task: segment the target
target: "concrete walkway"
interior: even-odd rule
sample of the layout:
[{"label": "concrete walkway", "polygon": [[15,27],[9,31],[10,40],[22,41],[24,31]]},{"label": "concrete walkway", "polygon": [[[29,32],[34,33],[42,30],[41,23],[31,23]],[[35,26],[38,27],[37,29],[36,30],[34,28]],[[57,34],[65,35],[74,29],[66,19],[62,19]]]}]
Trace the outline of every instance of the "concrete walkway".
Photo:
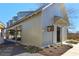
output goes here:
[{"label": "concrete walkway", "polygon": [[44,56],[38,53],[25,53],[27,52],[16,55],[13,56]]},{"label": "concrete walkway", "polygon": [[73,45],[73,48],[72,48],[62,55],[63,56],[79,56],[79,43],[75,45]]}]

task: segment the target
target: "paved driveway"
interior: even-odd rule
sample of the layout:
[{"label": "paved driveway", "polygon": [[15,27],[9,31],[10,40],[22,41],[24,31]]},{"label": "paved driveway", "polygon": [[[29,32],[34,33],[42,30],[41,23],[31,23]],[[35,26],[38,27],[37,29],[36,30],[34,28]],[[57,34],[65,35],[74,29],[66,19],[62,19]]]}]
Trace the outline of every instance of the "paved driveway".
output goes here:
[{"label": "paved driveway", "polygon": [[4,43],[0,45],[1,47],[2,45],[4,46],[0,48],[0,56],[43,56],[41,54],[37,53],[27,53],[23,46],[22,46],[17,43],[10,41],[5,40],[5,42]]},{"label": "paved driveway", "polygon": [[0,44],[0,56],[11,56],[16,55],[22,53],[26,52],[25,51],[24,47],[20,45],[17,43],[9,41],[6,40],[3,44]]}]

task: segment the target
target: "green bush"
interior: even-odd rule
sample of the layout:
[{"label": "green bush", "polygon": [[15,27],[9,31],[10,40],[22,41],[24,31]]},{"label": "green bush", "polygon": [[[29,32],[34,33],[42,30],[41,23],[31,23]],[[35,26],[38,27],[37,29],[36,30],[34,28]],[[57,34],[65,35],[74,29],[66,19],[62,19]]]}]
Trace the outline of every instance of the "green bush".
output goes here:
[{"label": "green bush", "polygon": [[42,50],[41,48],[33,46],[27,46],[26,51],[27,52],[32,53],[36,53]]}]

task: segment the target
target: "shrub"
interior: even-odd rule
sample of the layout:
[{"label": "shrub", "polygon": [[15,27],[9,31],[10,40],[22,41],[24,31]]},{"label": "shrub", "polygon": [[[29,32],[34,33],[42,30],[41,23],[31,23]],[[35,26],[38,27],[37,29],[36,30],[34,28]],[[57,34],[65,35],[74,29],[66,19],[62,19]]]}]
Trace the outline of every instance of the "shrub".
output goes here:
[{"label": "shrub", "polygon": [[66,43],[77,44],[79,42],[75,41],[69,40],[71,41],[66,41]]},{"label": "shrub", "polygon": [[73,46],[71,45],[67,45],[71,48],[73,48]]},{"label": "shrub", "polygon": [[42,50],[41,48],[33,46],[27,46],[26,51],[27,52],[32,53],[36,53]]}]

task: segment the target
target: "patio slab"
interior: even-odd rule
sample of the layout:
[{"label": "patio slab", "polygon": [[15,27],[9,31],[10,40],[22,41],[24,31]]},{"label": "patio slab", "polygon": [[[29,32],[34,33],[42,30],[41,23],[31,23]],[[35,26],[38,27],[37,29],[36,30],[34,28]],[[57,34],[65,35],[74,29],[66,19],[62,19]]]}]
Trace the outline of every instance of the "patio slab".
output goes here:
[{"label": "patio slab", "polygon": [[14,55],[15,56],[44,56],[42,54],[36,53],[20,53],[22,54]]},{"label": "patio slab", "polygon": [[79,56],[79,43],[75,45],[73,45],[73,48],[72,48],[62,55],[63,56]]}]

